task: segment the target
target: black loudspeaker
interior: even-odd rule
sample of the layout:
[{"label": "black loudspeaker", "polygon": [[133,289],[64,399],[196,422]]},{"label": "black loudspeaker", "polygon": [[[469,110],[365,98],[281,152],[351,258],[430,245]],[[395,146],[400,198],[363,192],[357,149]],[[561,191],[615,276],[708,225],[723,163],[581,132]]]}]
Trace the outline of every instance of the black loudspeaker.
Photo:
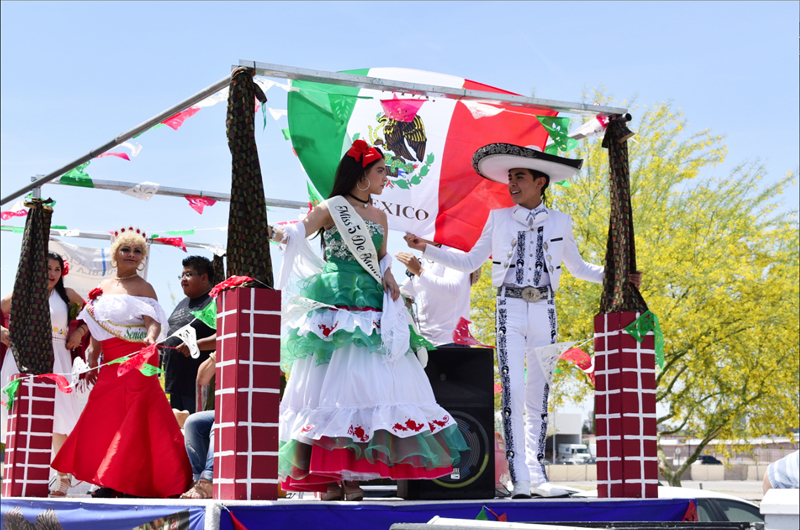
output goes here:
[{"label": "black loudspeaker", "polygon": [[494,350],[471,348],[444,348],[430,351],[426,371],[438,404],[450,412],[456,421],[469,447],[466,451],[461,452],[460,462],[455,466],[452,474],[433,480],[398,480],[398,497],[410,500],[479,499],[491,499],[495,497],[493,375]]}]

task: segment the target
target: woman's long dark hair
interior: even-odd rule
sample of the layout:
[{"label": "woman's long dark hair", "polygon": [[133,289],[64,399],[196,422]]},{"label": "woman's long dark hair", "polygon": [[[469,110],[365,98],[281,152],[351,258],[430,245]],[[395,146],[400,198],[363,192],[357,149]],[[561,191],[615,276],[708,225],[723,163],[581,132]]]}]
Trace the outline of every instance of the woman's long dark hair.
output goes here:
[{"label": "woman's long dark hair", "polygon": [[70,301],[65,288],[63,280],[63,275],[64,263],[63,259],[60,255],[52,251],[47,253],[48,262],[51,260],[57,260],[61,269],[61,275],[54,288],[57,293],[66,304],[69,308]]},{"label": "woman's long dark hair", "polygon": [[[345,153],[338,166],[335,175],[335,179],[330,193],[328,198],[347,195],[371,169],[378,162],[383,159],[383,153],[379,148],[373,147],[382,157],[368,164],[365,168],[361,162],[349,155]],[[325,246],[324,237],[320,237],[323,256],[324,258]],[[318,235],[322,236],[324,229],[320,229]]]},{"label": "woman's long dark hair", "polygon": [[378,147],[373,148],[380,154],[382,158],[375,160],[364,167],[361,162],[349,155],[345,154],[338,166],[335,175],[335,179],[330,193],[328,198],[347,195],[376,163],[383,159],[383,153]]}]

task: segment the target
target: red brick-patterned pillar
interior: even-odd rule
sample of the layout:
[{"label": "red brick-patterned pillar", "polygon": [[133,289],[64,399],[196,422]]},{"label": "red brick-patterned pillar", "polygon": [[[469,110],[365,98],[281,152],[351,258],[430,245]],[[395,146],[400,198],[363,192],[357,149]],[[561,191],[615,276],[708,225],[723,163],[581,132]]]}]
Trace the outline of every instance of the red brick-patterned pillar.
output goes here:
[{"label": "red brick-patterned pillar", "polygon": [[281,295],[280,291],[264,289],[238,288],[221,292],[218,298],[215,413],[214,470],[213,488],[215,499],[240,500],[276,500],[278,496],[277,476],[278,426],[279,412]]},{"label": "red brick-patterned pillar", "polygon": [[12,379],[22,378],[8,419],[2,494],[5,497],[47,497],[49,492],[49,484],[56,385],[52,380],[33,377],[23,374],[16,374]]},{"label": "red brick-patterned pillar", "polygon": [[595,371],[596,380],[595,401],[598,497],[657,498],[658,469],[656,437],[655,366],[654,335],[651,331],[640,344],[623,329],[639,317],[640,313],[629,311],[596,315],[594,323]]}]

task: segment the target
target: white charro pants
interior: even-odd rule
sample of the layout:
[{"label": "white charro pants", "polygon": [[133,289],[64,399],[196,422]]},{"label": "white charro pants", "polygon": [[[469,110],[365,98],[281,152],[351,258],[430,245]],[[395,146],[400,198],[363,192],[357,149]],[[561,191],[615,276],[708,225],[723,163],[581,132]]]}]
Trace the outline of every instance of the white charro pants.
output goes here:
[{"label": "white charro pants", "polygon": [[[498,364],[503,391],[502,398],[502,416],[509,469],[512,482],[530,481],[533,486],[548,482],[545,470],[544,459],[547,425],[547,407],[549,388],[540,363],[535,356],[534,348],[555,343],[557,338],[557,320],[555,304],[551,294],[550,299],[532,303],[517,298],[497,297],[496,330]],[[527,384],[524,378],[527,363]],[[526,419],[523,424],[523,411]]]}]

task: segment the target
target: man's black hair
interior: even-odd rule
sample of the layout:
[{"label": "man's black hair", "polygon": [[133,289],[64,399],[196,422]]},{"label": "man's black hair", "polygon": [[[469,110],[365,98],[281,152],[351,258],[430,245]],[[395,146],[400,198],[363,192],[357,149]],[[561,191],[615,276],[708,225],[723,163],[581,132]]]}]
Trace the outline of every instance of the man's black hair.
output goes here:
[{"label": "man's black hair", "polygon": [[193,255],[185,258],[182,262],[183,267],[190,267],[200,274],[207,274],[209,283],[214,284],[214,270],[212,262],[203,256]]},{"label": "man's black hair", "polygon": [[531,173],[533,177],[534,181],[538,178],[543,177],[545,178],[545,184],[542,188],[541,193],[541,198],[543,204],[546,200],[545,191],[549,185],[550,180],[549,175],[541,171],[532,169],[528,169]]}]

